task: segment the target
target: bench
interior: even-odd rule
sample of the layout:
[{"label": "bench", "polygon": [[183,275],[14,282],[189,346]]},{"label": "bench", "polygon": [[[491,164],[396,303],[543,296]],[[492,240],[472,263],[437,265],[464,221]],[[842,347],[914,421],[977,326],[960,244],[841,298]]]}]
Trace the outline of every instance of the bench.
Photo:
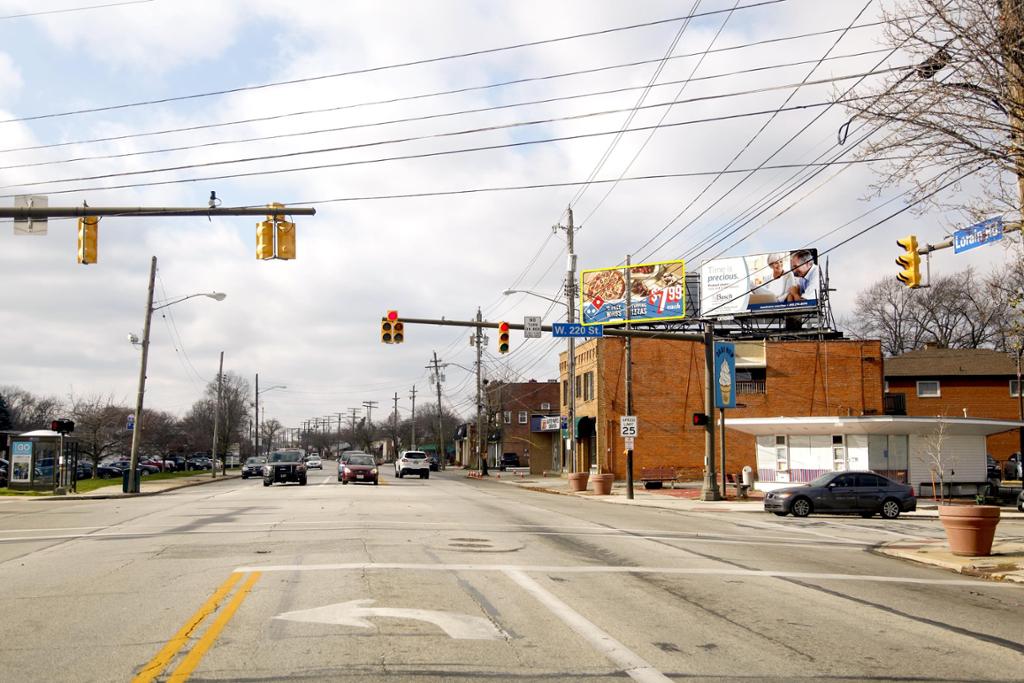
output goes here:
[{"label": "bench", "polygon": [[639,480],[644,484],[644,489],[661,489],[664,482],[668,481],[673,483],[673,489],[675,481],[678,481],[679,475],[677,468],[673,467],[653,467],[651,468],[641,468]]}]

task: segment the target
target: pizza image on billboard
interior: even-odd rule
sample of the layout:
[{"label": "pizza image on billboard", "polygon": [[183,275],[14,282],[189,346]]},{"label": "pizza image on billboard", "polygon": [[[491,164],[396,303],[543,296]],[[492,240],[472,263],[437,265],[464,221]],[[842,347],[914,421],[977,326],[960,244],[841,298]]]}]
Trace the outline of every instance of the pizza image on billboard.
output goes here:
[{"label": "pizza image on billboard", "polygon": [[627,298],[631,307],[629,320],[638,323],[679,319],[685,317],[685,263],[681,260],[631,265],[629,269],[630,291],[627,297],[625,266],[587,270],[581,272],[580,281],[581,303],[580,317],[583,325],[604,324],[610,325],[625,324],[626,316]]},{"label": "pizza image on billboard", "polygon": [[815,309],[820,296],[821,278],[815,249],[796,250],[712,260],[704,264],[700,270],[702,315],[710,317],[743,314],[768,314]]}]

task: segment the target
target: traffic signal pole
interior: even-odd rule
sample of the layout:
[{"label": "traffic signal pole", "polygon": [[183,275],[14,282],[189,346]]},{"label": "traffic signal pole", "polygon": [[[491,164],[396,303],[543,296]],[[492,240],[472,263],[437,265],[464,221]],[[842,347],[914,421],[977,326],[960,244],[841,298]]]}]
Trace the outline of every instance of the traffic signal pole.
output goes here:
[{"label": "traffic signal pole", "polygon": [[[93,216],[104,217],[171,217],[194,216],[212,217],[219,216],[265,216],[268,212],[268,206],[231,207],[145,207],[106,206],[34,207],[0,207],[0,218],[12,218],[16,220],[35,220],[51,218],[76,218]],[[312,216],[316,214],[316,208],[284,207],[276,210],[283,214],[291,215]]]},{"label": "traffic signal pole", "polygon": [[707,418],[705,428],[705,462],[704,477],[700,500],[705,501],[717,501],[722,499],[718,490],[715,460],[715,431],[714,408],[715,401],[714,384],[715,375],[714,368],[714,331],[713,324],[707,320],[704,324],[705,365],[705,414]]}]

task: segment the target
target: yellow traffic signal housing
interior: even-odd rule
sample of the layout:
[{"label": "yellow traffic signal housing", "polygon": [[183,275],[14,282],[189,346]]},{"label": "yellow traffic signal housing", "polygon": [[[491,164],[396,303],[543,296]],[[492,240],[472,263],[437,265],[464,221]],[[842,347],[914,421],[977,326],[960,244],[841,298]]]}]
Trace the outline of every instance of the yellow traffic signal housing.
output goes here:
[{"label": "yellow traffic signal housing", "polygon": [[389,344],[395,344],[404,342],[404,325],[400,320],[397,310],[388,310],[385,317],[382,317],[381,324],[381,342]]},{"label": "yellow traffic signal housing", "polygon": [[382,317],[381,322],[381,343],[390,344],[394,342],[394,331],[392,322],[385,317]]},{"label": "yellow traffic signal housing", "polygon": [[275,230],[273,220],[267,220],[257,224],[256,245],[256,253],[257,259],[264,260],[273,259],[275,255],[274,250],[274,240]]},{"label": "yellow traffic signal housing", "polygon": [[499,353],[504,354],[509,352],[510,344],[510,328],[508,322],[500,322],[498,326],[498,349]]},{"label": "yellow traffic signal housing", "polygon": [[920,257],[918,253],[918,243],[915,235],[910,235],[897,241],[897,245],[904,249],[905,253],[899,256],[895,259],[896,264],[902,268],[901,272],[896,276],[897,280],[911,288],[915,288],[919,287],[921,282],[920,265]]},{"label": "yellow traffic signal housing", "polygon": [[277,258],[287,260],[296,258],[296,232],[294,223],[282,220],[279,220],[276,225],[277,235]]},{"label": "yellow traffic signal housing", "polygon": [[93,264],[97,262],[98,256],[98,228],[99,218],[95,216],[79,217],[78,226],[78,235],[77,262],[80,264]]},{"label": "yellow traffic signal housing", "polygon": [[396,320],[393,324],[393,339],[394,343],[398,344],[404,342],[404,324],[400,320]]}]

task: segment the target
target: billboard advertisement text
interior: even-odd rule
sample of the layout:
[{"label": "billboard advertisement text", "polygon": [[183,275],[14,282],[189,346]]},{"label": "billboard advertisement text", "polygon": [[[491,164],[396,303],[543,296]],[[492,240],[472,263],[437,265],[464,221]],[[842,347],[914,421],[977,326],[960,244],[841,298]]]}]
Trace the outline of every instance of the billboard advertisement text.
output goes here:
[{"label": "billboard advertisement text", "polygon": [[810,249],[718,259],[707,262],[701,267],[701,315],[710,317],[750,313],[771,314],[785,312],[815,309],[820,295],[821,279],[816,250]]},{"label": "billboard advertisement text", "polygon": [[[685,318],[685,266],[682,260],[630,265],[630,320],[639,323]],[[581,319],[584,325],[601,324],[609,325],[624,324],[627,317],[626,266],[582,271],[580,281],[581,303]]]}]

